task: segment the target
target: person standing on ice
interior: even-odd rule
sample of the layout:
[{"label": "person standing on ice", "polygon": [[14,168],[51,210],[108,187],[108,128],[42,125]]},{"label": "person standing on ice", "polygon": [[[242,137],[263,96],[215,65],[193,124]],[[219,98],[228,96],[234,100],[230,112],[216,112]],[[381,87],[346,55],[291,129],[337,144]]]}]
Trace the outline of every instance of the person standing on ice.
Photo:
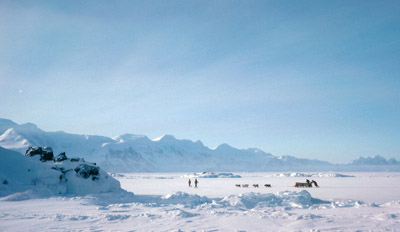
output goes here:
[{"label": "person standing on ice", "polygon": [[195,188],[197,188],[197,184],[199,183],[197,179],[197,177],[194,182],[195,184]]},{"label": "person standing on ice", "polygon": [[188,184],[190,188],[191,186],[191,180],[189,178]]}]

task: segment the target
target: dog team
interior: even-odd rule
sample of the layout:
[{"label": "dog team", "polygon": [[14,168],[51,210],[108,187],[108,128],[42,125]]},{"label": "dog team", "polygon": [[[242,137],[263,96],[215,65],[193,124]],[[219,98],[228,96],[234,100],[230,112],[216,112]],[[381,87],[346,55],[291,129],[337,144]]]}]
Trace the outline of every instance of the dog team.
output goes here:
[{"label": "dog team", "polygon": [[[235,186],[240,188],[240,187],[244,188],[248,188],[249,186],[249,184],[241,184],[243,185],[239,184],[235,184]],[[252,186],[255,188],[259,188],[259,184],[253,184]],[[268,188],[271,187],[271,186],[272,185],[268,184],[263,185]]]}]

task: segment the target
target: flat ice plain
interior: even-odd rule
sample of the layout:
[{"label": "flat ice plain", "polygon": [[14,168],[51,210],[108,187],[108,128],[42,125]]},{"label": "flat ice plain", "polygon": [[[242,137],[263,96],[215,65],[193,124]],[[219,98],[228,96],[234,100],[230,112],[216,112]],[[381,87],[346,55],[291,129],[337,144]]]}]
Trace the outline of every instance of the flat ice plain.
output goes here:
[{"label": "flat ice plain", "polygon": [[[276,173],[234,173],[242,178],[198,178],[199,184],[198,188],[189,188],[187,184],[190,173],[126,173],[113,175],[121,182],[122,188],[134,193],[122,195],[107,194],[91,195],[83,197],[57,197],[10,201],[0,200],[0,231],[400,231],[400,173]],[[317,181],[319,188],[294,188],[295,182],[303,182],[307,179]],[[237,188],[234,184],[249,184],[249,188]],[[271,184],[272,188],[265,188],[263,184]],[[252,184],[259,184],[259,188],[254,188]]]}]

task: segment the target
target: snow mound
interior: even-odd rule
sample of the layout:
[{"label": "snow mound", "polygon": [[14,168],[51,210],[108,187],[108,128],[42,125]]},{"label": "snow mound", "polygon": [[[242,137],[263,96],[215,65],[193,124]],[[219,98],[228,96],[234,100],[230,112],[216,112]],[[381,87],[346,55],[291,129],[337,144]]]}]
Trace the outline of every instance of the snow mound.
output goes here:
[{"label": "snow mound", "polygon": [[304,209],[313,208],[318,208],[323,204],[324,208],[345,207],[351,207],[355,205],[354,202],[345,203],[339,202],[333,202],[325,201],[312,197],[308,191],[304,190],[299,192],[293,191],[285,191],[274,194],[270,193],[266,194],[252,192],[236,195],[231,195],[221,198],[211,198],[181,192],[177,192],[163,196],[159,200],[153,199],[152,207],[158,207],[168,205],[181,205],[187,208],[203,207],[218,208],[223,208],[237,210],[247,210],[257,208],[271,208],[279,207],[288,210],[295,208],[300,208]]},{"label": "snow mound", "polygon": [[318,177],[354,177],[356,176],[343,174],[337,173],[319,173],[315,175]]},{"label": "snow mound", "polygon": [[167,210],[166,212],[173,217],[184,218],[189,218],[201,215],[196,213],[191,213],[187,211],[180,209],[175,209],[173,210]]},{"label": "snow mound", "polygon": [[183,174],[182,178],[241,178],[241,176],[239,175],[235,175],[232,173],[222,173],[204,172],[199,172],[201,173],[196,173],[184,175]]},{"label": "snow mound", "polygon": [[[49,197],[55,195],[82,195],[109,192],[119,192],[123,191],[120,186],[119,182],[94,164],[80,160],[76,162],[72,162],[72,160],[65,160],[61,162],[56,162],[52,161],[42,162],[39,156],[24,156],[20,153],[5,149],[0,146],[0,200],[23,200],[33,198],[38,198]],[[87,169],[88,173],[84,172],[83,167]]]},{"label": "snow mound", "polygon": [[175,192],[175,193],[164,195],[166,196],[161,197],[162,199],[162,203],[167,204],[181,204],[187,206],[192,207],[208,203],[211,203],[212,201],[211,199],[203,196],[204,197],[199,196],[195,194],[190,194],[182,192]]},{"label": "snow mound", "polygon": [[331,173],[333,172],[325,173],[300,173],[294,172],[292,173],[279,173],[266,176],[269,177],[318,177],[322,178],[327,177],[355,177],[355,176],[343,174],[337,173]]},{"label": "snow mound", "polygon": [[400,208],[400,200],[392,200],[394,201],[387,202],[382,204],[382,206],[399,206]]},{"label": "snow mound", "polygon": [[232,195],[224,198],[219,202],[224,206],[231,206],[231,207],[248,209],[270,207],[284,207],[285,209],[300,208],[309,208],[316,204],[328,203],[330,202],[320,200],[312,197],[308,191],[304,190],[300,192],[288,191],[279,192],[276,194],[268,193],[270,194],[253,193],[249,193],[237,195]]}]

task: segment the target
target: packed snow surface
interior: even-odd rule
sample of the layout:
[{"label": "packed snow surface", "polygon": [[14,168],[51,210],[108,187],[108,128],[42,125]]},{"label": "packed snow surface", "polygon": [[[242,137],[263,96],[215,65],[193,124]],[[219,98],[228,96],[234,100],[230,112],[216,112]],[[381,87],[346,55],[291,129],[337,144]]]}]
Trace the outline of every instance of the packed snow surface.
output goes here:
[{"label": "packed snow surface", "polygon": [[[305,181],[308,176],[280,176],[281,173],[232,173],[243,178],[201,178],[197,188],[189,187],[184,173],[117,173],[112,175],[120,181],[122,188],[135,194],[128,194],[113,192],[74,196],[62,196],[37,199],[22,199],[11,201],[5,198],[0,199],[0,231],[82,231],[254,231],[344,231],[389,230],[396,231],[400,225],[400,173],[342,173],[354,177],[348,178],[332,175],[328,177],[314,172],[312,177],[321,187],[302,189],[293,187],[295,182]],[[237,188],[235,184],[249,184],[248,188]],[[259,184],[260,188],[254,188],[252,184]],[[271,188],[265,188],[263,184],[270,184]]]}]

